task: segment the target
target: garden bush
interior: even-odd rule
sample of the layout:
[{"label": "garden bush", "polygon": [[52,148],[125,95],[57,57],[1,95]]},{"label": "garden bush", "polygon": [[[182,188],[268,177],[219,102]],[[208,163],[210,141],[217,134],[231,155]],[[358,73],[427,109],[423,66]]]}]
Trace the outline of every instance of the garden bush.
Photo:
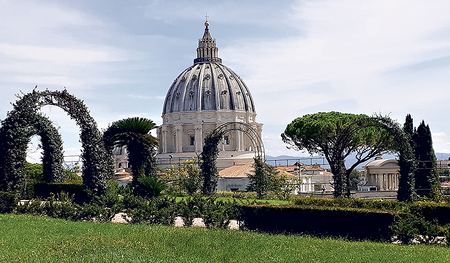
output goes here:
[{"label": "garden bush", "polygon": [[62,192],[55,197],[54,194],[48,198],[44,199],[39,198],[28,201],[24,201],[19,204],[16,209],[16,213],[21,214],[29,214],[53,217],[54,218],[58,218],[75,221],[92,221],[109,222],[112,218],[121,209],[115,205],[111,208],[106,208],[93,203],[80,205],[73,202],[75,196]]},{"label": "garden bush", "polygon": [[257,197],[256,192],[239,192],[221,191],[217,191],[215,195],[213,196],[218,197],[230,198],[245,199],[256,199]]},{"label": "garden bush", "polygon": [[157,197],[151,199],[147,199],[142,197],[136,197],[129,195],[130,196],[125,196],[123,201],[127,216],[131,218],[130,223],[143,223],[152,224],[173,225],[175,221],[178,211],[175,198],[171,198],[163,196]]},{"label": "garden bush", "polygon": [[436,219],[431,220],[433,221],[426,220],[424,216],[413,214],[408,214],[397,218],[391,227],[393,237],[395,241],[399,241],[403,244],[419,243],[424,244],[440,244],[444,243],[443,236],[448,245],[450,245],[448,241],[450,237],[450,223],[444,226],[440,225]]},{"label": "garden bush", "polygon": [[190,196],[182,199],[182,200],[177,203],[178,207],[178,214],[183,220],[185,228],[193,225],[193,220],[196,218],[201,217],[202,212],[203,198],[201,195],[197,194]]},{"label": "garden bush", "polygon": [[17,205],[17,199],[15,194],[13,193],[8,192],[0,191],[0,213],[9,213],[13,212],[13,211]]},{"label": "garden bush", "polygon": [[34,185],[34,192],[36,198],[47,198],[53,196],[51,195],[56,195],[62,192],[64,192],[71,196],[74,196],[74,202],[81,204],[89,200],[88,195],[83,186],[81,181],[74,183],[38,183]]},{"label": "garden bush", "polygon": [[137,179],[138,182],[135,189],[136,193],[141,196],[149,198],[156,197],[160,195],[162,191],[166,188],[166,186],[159,178],[155,177],[141,177]]}]

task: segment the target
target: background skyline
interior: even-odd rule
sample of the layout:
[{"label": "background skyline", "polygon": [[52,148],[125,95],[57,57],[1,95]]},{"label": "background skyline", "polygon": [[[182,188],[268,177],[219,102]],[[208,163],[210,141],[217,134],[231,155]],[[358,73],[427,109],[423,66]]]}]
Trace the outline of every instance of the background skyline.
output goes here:
[{"label": "background skyline", "polygon": [[[317,112],[336,111],[371,115],[375,113],[387,115],[403,124],[406,114],[411,114],[417,127],[422,119],[431,127],[435,152],[450,153],[450,124],[447,120],[450,74],[450,1],[359,1],[355,0],[283,1],[175,1],[23,1],[0,0],[0,119],[4,119],[19,92],[31,92],[37,84],[39,90],[62,90],[65,86],[68,91],[84,101],[100,128],[106,128],[109,123],[123,118],[136,116],[149,118],[160,125],[163,101],[172,82],[183,70],[193,64],[199,37],[203,36],[205,13],[209,16],[211,34],[216,40],[223,63],[241,76],[251,91],[258,115],[256,121],[263,124],[263,139],[267,155],[274,156],[284,155],[303,156],[307,154],[287,149],[280,136],[287,124],[297,117]],[[79,153],[79,128],[60,108],[47,106],[42,111],[61,128],[66,155]],[[29,155],[36,161],[40,158],[35,152]]]}]

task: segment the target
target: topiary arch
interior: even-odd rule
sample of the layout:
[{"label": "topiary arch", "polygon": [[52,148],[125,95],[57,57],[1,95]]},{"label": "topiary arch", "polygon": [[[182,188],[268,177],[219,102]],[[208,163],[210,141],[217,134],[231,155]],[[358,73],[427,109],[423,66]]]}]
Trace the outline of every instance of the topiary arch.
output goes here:
[{"label": "topiary arch", "polygon": [[30,138],[34,135],[39,135],[41,142],[43,151],[42,155],[43,175],[43,180],[48,183],[53,182],[61,182],[64,180],[63,159],[63,143],[60,135],[57,130],[53,125],[51,121],[47,117],[37,114],[35,116],[35,121],[30,123],[33,126],[29,133]]},{"label": "topiary arch", "polygon": [[218,145],[225,134],[231,131],[236,130],[242,131],[245,134],[250,138],[254,147],[255,155],[262,160],[265,160],[265,155],[264,146],[262,141],[256,130],[246,123],[236,122],[229,122],[219,126],[206,136],[204,140],[203,150],[200,156],[201,161],[201,169],[203,177],[202,194],[207,195],[212,195],[215,191],[217,186],[218,174],[217,165],[216,161],[218,157],[219,153]]},{"label": "topiary arch", "polygon": [[[21,186],[23,180],[22,175],[23,170],[26,160],[26,151],[28,143],[33,135],[40,136],[43,149],[43,157],[42,155],[44,182],[55,182],[63,180],[63,173],[62,164],[63,160],[62,143],[61,137],[49,119],[44,116],[37,114],[22,114],[16,111],[13,111],[8,114],[8,118],[2,121],[2,126],[0,129],[0,151],[3,157],[0,161],[0,189],[4,191],[15,191],[17,187]],[[9,127],[15,127],[13,130]]]},{"label": "topiary arch", "polygon": [[413,150],[409,142],[409,137],[402,129],[399,124],[388,117],[382,116],[374,116],[358,120],[346,127],[346,131],[341,134],[345,136],[338,137],[336,141],[343,147],[355,133],[364,128],[369,127],[374,127],[386,130],[393,138],[396,145],[396,150],[399,154],[400,158],[404,158],[403,167],[400,168],[399,189],[398,187],[397,198],[400,201],[414,201],[416,198],[416,193],[414,187],[414,178],[415,158]]},{"label": "topiary arch", "polygon": [[[82,145],[82,152],[81,156],[83,163],[83,183],[87,191],[94,195],[100,195],[104,193],[106,189],[106,180],[112,177],[113,164],[111,155],[106,151],[102,140],[102,136],[97,127],[95,120],[91,117],[87,108],[83,102],[67,92],[67,90],[59,91],[38,91],[34,88],[33,92],[20,96],[18,101],[13,105],[14,109],[8,113],[8,118],[2,122],[2,136],[7,139],[0,146],[3,156],[8,156],[7,160],[0,161],[0,170],[2,178],[1,182],[7,182],[1,184],[2,190],[16,190],[20,185],[20,172],[23,167],[26,156],[27,144],[31,135],[29,130],[23,127],[33,127],[27,121],[37,123],[36,112],[44,106],[51,105],[56,106],[62,109],[68,114],[71,119],[75,120],[81,131],[80,138]],[[18,120],[19,118],[24,118],[24,123]]]}]

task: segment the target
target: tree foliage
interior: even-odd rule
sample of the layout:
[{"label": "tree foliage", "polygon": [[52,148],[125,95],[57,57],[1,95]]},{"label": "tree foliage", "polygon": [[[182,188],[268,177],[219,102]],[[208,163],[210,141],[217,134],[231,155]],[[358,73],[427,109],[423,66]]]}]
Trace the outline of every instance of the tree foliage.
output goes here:
[{"label": "tree foliage", "polygon": [[165,175],[162,179],[169,184],[170,191],[179,193],[183,191],[191,195],[197,192],[200,188],[202,184],[202,177],[200,169],[198,167],[198,161],[194,158],[193,158],[182,163],[180,163],[165,170],[166,177]]},{"label": "tree foliage", "polygon": [[[330,165],[334,181],[334,196],[339,197],[350,196],[350,172],[360,164],[366,162],[378,154],[398,148],[395,143],[394,137],[389,129],[385,129],[384,126],[389,125],[394,129],[400,129],[387,117],[369,117],[365,115],[359,115],[335,112],[322,112],[303,116],[292,121],[286,128],[282,136],[283,141],[288,144],[293,148],[299,150],[305,150],[312,154],[317,154],[324,155]],[[345,160],[351,153],[355,153],[356,161],[346,169]]]},{"label": "tree foliage", "polygon": [[398,199],[401,201],[411,201],[416,199],[416,193],[414,189],[414,180],[415,160],[413,152],[414,152],[414,145],[413,136],[414,132],[413,120],[410,114],[408,114],[405,119],[405,122],[403,126],[404,136],[404,141],[405,145],[408,145],[412,152],[403,151],[399,151],[398,159],[400,178],[399,182]]},{"label": "tree foliage", "polygon": [[247,175],[249,179],[249,183],[247,186],[247,191],[253,191],[257,193],[257,198],[261,199],[267,196],[268,191],[272,190],[272,187],[274,182],[274,178],[278,173],[275,167],[270,165],[266,164],[262,158],[259,156],[254,158],[253,169],[252,173],[248,174]]},{"label": "tree foliage", "polygon": [[289,199],[293,194],[300,186],[302,183],[301,179],[298,178],[294,176],[289,176],[287,172],[286,173],[285,171],[280,174],[272,177],[273,180],[271,184],[271,190],[279,200],[289,200]]},{"label": "tree foliage", "polygon": [[120,120],[112,123],[104,133],[104,142],[107,149],[111,154],[114,147],[126,147],[128,152],[128,160],[132,170],[133,180],[134,184],[138,183],[138,179],[143,173],[147,176],[154,177],[156,176],[156,152],[155,148],[158,144],[158,140],[149,133],[158,126],[151,120],[146,118],[133,117]]},{"label": "tree foliage", "polygon": [[415,156],[417,163],[417,167],[415,173],[415,185],[416,191],[419,196],[423,196],[428,198],[435,199],[440,196],[440,186],[439,177],[437,173],[436,159],[434,149],[433,149],[431,133],[429,126],[422,121],[413,136],[413,138],[415,145]]},{"label": "tree foliage", "polygon": [[[26,157],[26,151],[30,133],[29,127],[33,127],[34,124],[38,123],[35,116],[39,109],[47,105],[57,106],[65,111],[71,119],[75,120],[81,131],[80,135],[80,139],[82,143],[82,153],[81,158],[83,162],[83,183],[86,189],[93,195],[100,195],[104,193],[106,189],[106,180],[112,176],[112,169],[113,165],[112,158],[105,150],[101,134],[97,127],[95,120],[91,117],[87,108],[83,102],[67,92],[67,90],[59,91],[37,91],[36,89],[29,93],[17,97],[20,99],[13,104],[13,110],[8,113],[8,117],[2,122],[2,126],[0,150],[3,156],[9,156],[0,161],[1,178],[1,182],[0,186],[2,190],[17,190],[22,184],[23,180],[20,176],[22,172]],[[52,142],[56,142],[55,134],[49,136]],[[58,165],[57,161],[48,161],[53,165]],[[43,160],[44,164],[48,162]],[[44,152],[48,151],[44,148]]]}]

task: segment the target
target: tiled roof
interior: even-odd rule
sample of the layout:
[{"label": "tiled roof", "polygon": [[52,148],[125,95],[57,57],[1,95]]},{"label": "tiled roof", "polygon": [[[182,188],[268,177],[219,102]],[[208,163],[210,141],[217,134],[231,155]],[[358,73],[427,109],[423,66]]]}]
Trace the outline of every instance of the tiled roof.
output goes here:
[{"label": "tiled roof", "polygon": [[253,162],[249,162],[249,163],[242,165],[235,165],[219,171],[219,177],[226,178],[234,178],[247,177],[247,174],[252,173],[253,173],[253,166],[252,168]]}]

